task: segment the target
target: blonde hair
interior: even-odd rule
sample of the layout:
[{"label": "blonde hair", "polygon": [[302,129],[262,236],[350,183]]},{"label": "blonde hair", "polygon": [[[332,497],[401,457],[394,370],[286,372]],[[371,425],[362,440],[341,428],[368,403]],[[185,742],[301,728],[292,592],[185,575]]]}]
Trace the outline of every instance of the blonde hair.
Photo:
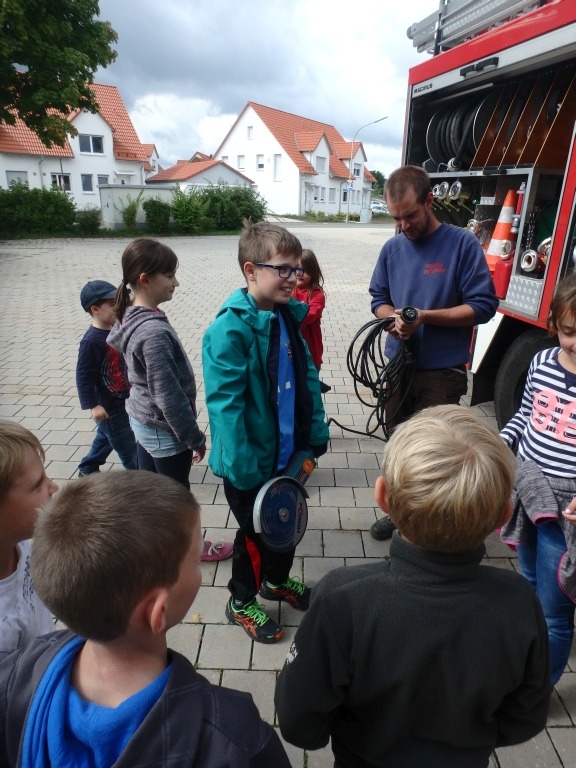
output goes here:
[{"label": "blonde hair", "polygon": [[281,256],[290,255],[300,259],[302,252],[302,247],[298,238],[286,229],[278,225],[263,221],[255,223],[247,220],[244,224],[242,233],[239,240],[238,261],[242,272],[245,263],[264,263],[273,258],[276,253]]},{"label": "blonde hair", "polygon": [[29,430],[18,423],[6,420],[0,420],[0,499],[7,495],[15,481],[24,473],[27,461],[26,448],[29,447],[36,451],[44,462],[45,455],[41,444],[37,437]]},{"label": "blonde hair", "polygon": [[513,454],[498,435],[467,410],[459,406],[449,405],[428,408],[414,416],[396,429],[385,451],[382,472],[386,488],[389,514],[401,533],[411,542],[427,550],[450,552],[469,550],[480,546],[486,536],[498,526],[511,493],[515,476],[515,460]]},{"label": "blonde hair", "polygon": [[38,594],[54,615],[80,636],[99,642],[107,642],[122,636],[126,631],[131,614],[140,600],[153,589],[172,586],[177,580],[181,563],[189,548],[194,527],[199,519],[199,505],[188,489],[171,478],[142,470],[129,470],[121,472],[93,473],[81,479],[69,482],[50,502],[40,516],[35,530],[31,560],[32,577]]}]

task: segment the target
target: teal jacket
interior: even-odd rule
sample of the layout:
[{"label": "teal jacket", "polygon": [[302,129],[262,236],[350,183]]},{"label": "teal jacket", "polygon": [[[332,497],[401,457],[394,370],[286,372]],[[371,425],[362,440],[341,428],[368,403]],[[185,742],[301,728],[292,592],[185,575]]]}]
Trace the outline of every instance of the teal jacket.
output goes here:
[{"label": "teal jacket", "polygon": [[[276,475],[279,446],[279,430],[277,409],[279,325],[275,312],[259,310],[245,287],[234,292],[224,304],[204,334],[202,352],[204,385],[210,425],[211,441],[209,465],[215,475],[226,478],[239,490],[248,490],[264,483]],[[286,324],[292,343],[296,385],[295,426],[295,444],[297,450],[311,447],[317,457],[326,451],[328,435],[318,376],[307,347],[300,336],[299,325],[309,309],[306,305],[291,299],[287,305],[278,305]]]}]

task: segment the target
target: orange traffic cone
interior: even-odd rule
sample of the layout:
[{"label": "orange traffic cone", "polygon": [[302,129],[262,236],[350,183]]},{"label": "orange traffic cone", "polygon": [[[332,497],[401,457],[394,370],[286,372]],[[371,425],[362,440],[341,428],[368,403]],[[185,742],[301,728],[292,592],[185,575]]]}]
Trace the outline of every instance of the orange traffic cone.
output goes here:
[{"label": "orange traffic cone", "polygon": [[511,234],[512,221],[515,214],[517,194],[515,190],[509,190],[507,193],[486,254],[486,257],[491,274],[494,275],[496,265],[500,259],[505,259],[511,256],[512,254],[515,235]]}]

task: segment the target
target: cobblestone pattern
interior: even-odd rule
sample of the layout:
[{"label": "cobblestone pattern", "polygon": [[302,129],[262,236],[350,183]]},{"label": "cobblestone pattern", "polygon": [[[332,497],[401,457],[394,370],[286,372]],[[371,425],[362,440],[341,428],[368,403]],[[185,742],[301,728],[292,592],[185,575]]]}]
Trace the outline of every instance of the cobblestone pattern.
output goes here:
[{"label": "cobblestone pattern", "polygon": [[[92,440],[93,422],[78,406],[74,380],[77,346],[90,320],[78,303],[80,288],[89,279],[120,280],[120,256],[129,239],[97,239],[0,242],[0,299],[4,317],[0,329],[0,417],[13,419],[33,430],[46,448],[47,472],[61,485],[71,478]],[[295,570],[311,586],[332,568],[387,556],[389,544],[372,540],[368,529],[378,516],[372,493],[383,446],[382,442],[331,426],[331,446],[307,486],[310,493],[309,528],[297,551]],[[369,410],[359,402],[346,367],[346,352],[355,333],[371,318],[367,286],[380,246],[393,231],[381,225],[307,225],[286,223],[319,258],[326,279],[327,305],[323,319],[325,350],[322,378],[333,387],[325,397],[326,413],[345,426],[365,433]],[[253,645],[239,627],[227,625],[224,613],[230,569],[230,561],[203,565],[203,587],[183,623],[169,631],[169,644],[186,655],[211,681],[251,692],[264,718],[274,724],[273,689],[277,675],[302,614],[269,603],[270,613],[286,627],[284,639],[274,646]],[[243,283],[236,258],[237,237],[170,238],[181,264],[178,273],[180,285],[172,302],[164,306],[190,357],[199,385],[199,423],[207,428],[207,414],[203,399],[201,340],[203,332],[228,294]],[[556,687],[547,729],[525,745],[498,750],[491,760],[491,768],[552,768],[576,766],[576,657],[573,650],[570,666]],[[233,541],[235,526],[219,483],[204,463],[192,469],[193,490],[203,507],[202,518],[204,533],[209,539]],[[294,768],[327,768],[334,764],[330,748],[308,753],[286,744]],[[487,561],[500,567],[515,568],[515,556],[493,535],[488,538]],[[479,416],[495,428],[494,408],[489,404],[473,408]],[[106,470],[122,470],[114,453]]]}]

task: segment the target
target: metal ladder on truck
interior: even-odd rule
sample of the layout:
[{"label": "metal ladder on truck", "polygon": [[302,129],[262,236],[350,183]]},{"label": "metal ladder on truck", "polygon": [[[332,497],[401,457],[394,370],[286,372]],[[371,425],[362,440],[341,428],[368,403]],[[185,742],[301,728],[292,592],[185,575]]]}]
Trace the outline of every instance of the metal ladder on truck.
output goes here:
[{"label": "metal ladder on truck", "polygon": [[546,4],[546,0],[440,0],[438,11],[409,27],[407,35],[419,52],[426,52],[436,55],[503,23]]}]

